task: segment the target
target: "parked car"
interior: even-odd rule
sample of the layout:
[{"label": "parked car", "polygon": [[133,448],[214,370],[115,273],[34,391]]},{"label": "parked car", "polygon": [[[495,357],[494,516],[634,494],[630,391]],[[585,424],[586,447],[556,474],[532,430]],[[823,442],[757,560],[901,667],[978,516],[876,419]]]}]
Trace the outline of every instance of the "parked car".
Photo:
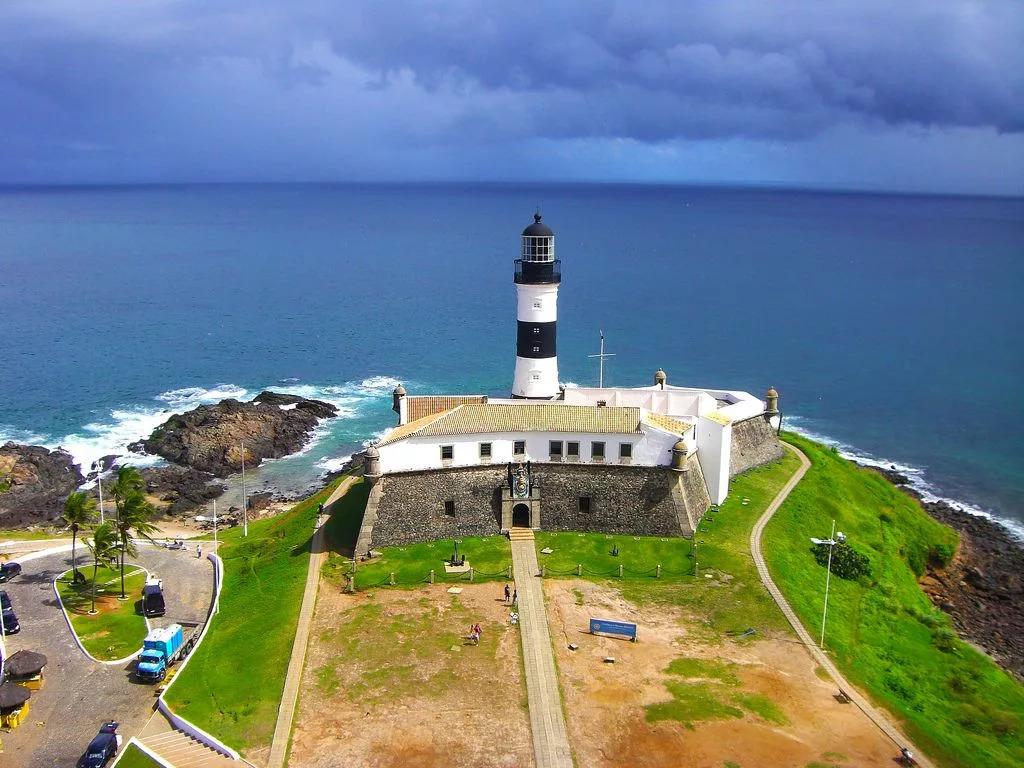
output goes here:
[{"label": "parked car", "polygon": [[117,753],[121,745],[122,738],[117,732],[120,723],[113,721],[109,721],[102,724],[98,735],[92,739],[85,752],[77,763],[77,768],[103,768]]},{"label": "parked car", "polygon": [[16,562],[8,562],[4,563],[0,563],[0,583],[6,583],[21,573],[22,568],[20,564]]},{"label": "parked car", "polygon": [[14,634],[20,631],[20,624],[14,612],[10,598],[5,591],[0,590],[0,614],[2,614],[3,630],[3,634]]}]

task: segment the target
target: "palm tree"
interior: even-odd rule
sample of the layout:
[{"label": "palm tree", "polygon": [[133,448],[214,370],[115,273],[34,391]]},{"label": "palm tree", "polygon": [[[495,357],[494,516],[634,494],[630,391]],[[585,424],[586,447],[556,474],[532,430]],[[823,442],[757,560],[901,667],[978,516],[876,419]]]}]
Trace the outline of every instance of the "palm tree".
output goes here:
[{"label": "palm tree", "polygon": [[134,556],[138,554],[131,533],[150,539],[150,534],[158,529],[149,519],[155,512],[153,505],[149,502],[141,491],[133,489],[129,491],[117,501],[117,514],[116,527],[120,540],[121,599],[126,599],[124,579],[125,559],[126,553]]},{"label": "palm tree", "polygon": [[118,508],[125,498],[133,491],[144,492],[146,488],[146,483],[139,470],[129,464],[118,468],[117,477],[112,489],[112,493],[117,504]]},{"label": "palm tree", "polygon": [[65,502],[64,513],[61,518],[71,530],[73,535],[72,558],[73,584],[84,578],[79,572],[77,568],[76,551],[77,535],[80,530],[93,522],[96,516],[97,506],[95,499],[84,492],[74,492],[69,495]]},{"label": "palm tree", "polygon": [[93,537],[91,541],[86,538],[86,544],[94,558],[94,573],[92,583],[92,603],[90,614],[96,614],[95,608],[98,566],[102,564],[106,567],[116,564],[118,555],[117,542],[117,534],[111,523],[105,522],[97,527],[93,532]]}]

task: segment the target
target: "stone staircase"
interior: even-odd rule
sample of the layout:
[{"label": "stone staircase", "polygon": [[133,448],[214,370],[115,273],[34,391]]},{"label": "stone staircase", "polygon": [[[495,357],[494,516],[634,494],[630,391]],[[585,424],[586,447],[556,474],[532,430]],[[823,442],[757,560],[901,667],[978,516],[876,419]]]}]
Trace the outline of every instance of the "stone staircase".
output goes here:
[{"label": "stone staircase", "polygon": [[533,529],[521,527],[514,527],[509,529],[508,534],[510,541],[532,541],[535,539]]},{"label": "stone staircase", "polygon": [[161,758],[166,764],[179,768],[237,768],[241,763],[219,753],[180,731],[172,730],[146,736],[140,739],[143,745]]}]

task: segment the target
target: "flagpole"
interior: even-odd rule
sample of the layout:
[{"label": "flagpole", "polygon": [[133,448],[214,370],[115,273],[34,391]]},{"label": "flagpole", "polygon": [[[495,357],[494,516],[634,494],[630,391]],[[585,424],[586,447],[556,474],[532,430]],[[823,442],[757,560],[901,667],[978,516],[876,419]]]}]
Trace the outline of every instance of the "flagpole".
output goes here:
[{"label": "flagpole", "polygon": [[599,388],[603,388],[603,375],[604,359],[607,357],[615,356],[615,353],[604,353],[604,340],[603,329],[600,332],[600,352],[596,355],[587,355],[591,358],[599,358]]}]

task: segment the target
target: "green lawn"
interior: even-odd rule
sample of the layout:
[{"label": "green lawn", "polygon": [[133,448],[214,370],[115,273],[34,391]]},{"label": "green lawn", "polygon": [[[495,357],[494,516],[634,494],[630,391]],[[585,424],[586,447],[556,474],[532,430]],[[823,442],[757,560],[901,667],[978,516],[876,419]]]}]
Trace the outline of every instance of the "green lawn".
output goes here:
[{"label": "green lawn", "polygon": [[[623,579],[649,580],[656,578],[657,566],[662,565],[661,578],[693,580],[692,542],[680,537],[659,537],[566,532],[551,532],[542,531],[535,533],[538,562],[545,567],[545,576],[578,576],[578,567],[582,565],[582,575],[591,578],[619,578],[619,566],[622,565]],[[546,547],[554,550],[549,554],[541,554]]]},{"label": "green lawn", "polygon": [[[397,547],[384,547],[380,557],[358,563],[355,573],[356,588],[360,590],[390,585],[392,572],[397,586],[410,586],[428,583],[430,569],[434,570],[436,582],[469,582],[469,573],[445,574],[444,563],[454,553],[454,539],[444,539],[436,541]],[[511,561],[510,543],[505,536],[493,536],[459,538],[459,555],[466,554],[467,565],[472,565],[474,582],[507,580]],[[336,584],[347,585],[351,573],[351,560],[340,557],[332,557],[324,564],[323,577]]]},{"label": "green lawn", "polygon": [[0,541],[14,540],[15,541],[24,541],[45,540],[57,538],[71,538],[71,534],[64,529],[30,530],[8,529],[10,530],[0,530]]},{"label": "green lawn", "polygon": [[248,538],[243,538],[241,526],[223,532],[219,537],[222,542],[220,552],[226,568],[219,613],[213,617],[208,635],[169,689],[166,699],[174,711],[241,751],[270,745],[305,586],[311,540],[318,504],[326,500],[340,480],[279,516],[249,524]]},{"label": "green lawn", "polygon": [[[714,642],[729,633],[740,633],[751,627],[758,634],[769,632],[789,632],[788,624],[761,582],[749,550],[749,537],[752,527],[778,492],[799,467],[799,459],[787,452],[784,457],[773,463],[747,472],[731,481],[729,496],[719,509],[708,512],[696,533],[698,577],[692,575],[679,579],[622,579],[622,592],[626,598],[639,604],[654,602],[681,606],[703,625],[706,631],[703,641]],[[620,559],[629,557],[629,552],[620,544]],[[627,541],[626,548],[636,543]]]},{"label": "green lawn", "polygon": [[134,744],[128,744],[122,751],[113,765],[117,768],[159,768],[160,764],[156,762]]},{"label": "green lawn", "polygon": [[85,649],[96,659],[106,661],[124,658],[140,650],[148,628],[138,606],[141,599],[141,592],[147,573],[135,565],[125,564],[125,592],[129,599],[124,601],[117,599],[120,594],[120,569],[99,568],[96,579],[97,587],[96,615],[88,614],[92,604],[92,566],[87,567],[83,560],[78,569],[88,578],[86,582],[77,586],[71,585],[70,570],[57,578],[57,589],[75,632]]},{"label": "green lawn", "polygon": [[990,766],[1002,768],[1024,765],[1024,688],[977,651],[956,639],[948,616],[934,608],[915,580],[929,562],[945,559],[956,545],[956,533],[931,519],[914,500],[899,491],[877,473],[855,467],[824,446],[787,434],[785,439],[803,449],[813,465],[768,526],[762,542],[772,576],[814,638],[819,638],[826,572],[811,556],[809,536],[828,537],[833,518],[852,546],[869,559],[870,575],[854,582],[832,576],[825,645],[844,673],[905,720],[910,737],[942,766]]}]

